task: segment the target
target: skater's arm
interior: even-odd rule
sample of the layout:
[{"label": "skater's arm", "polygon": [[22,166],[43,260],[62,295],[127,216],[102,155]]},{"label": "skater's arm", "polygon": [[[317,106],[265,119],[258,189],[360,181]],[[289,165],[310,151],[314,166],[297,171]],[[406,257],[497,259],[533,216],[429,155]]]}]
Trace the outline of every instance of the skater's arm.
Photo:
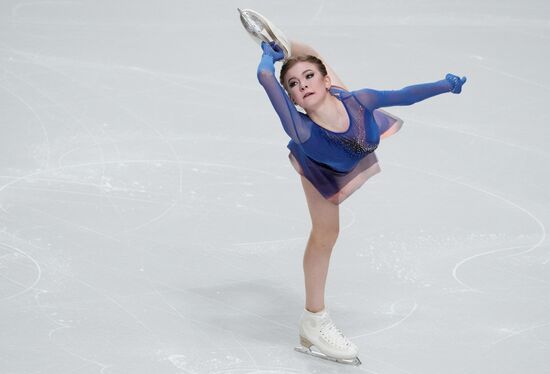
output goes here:
[{"label": "skater's arm", "polygon": [[297,143],[302,143],[308,139],[309,135],[302,124],[302,120],[299,113],[293,103],[275,77],[274,58],[271,54],[264,52],[257,70],[257,76],[260,83],[264,88],[272,104],[280,119],[286,133]]},{"label": "skater's arm", "polygon": [[461,87],[467,79],[465,78],[461,79],[449,73],[445,79],[431,83],[426,83],[408,86],[399,90],[385,91],[379,91],[371,89],[364,89],[353,92],[359,101],[368,109],[373,110],[377,108],[395,106],[407,106],[437,95],[449,92],[460,93]]}]

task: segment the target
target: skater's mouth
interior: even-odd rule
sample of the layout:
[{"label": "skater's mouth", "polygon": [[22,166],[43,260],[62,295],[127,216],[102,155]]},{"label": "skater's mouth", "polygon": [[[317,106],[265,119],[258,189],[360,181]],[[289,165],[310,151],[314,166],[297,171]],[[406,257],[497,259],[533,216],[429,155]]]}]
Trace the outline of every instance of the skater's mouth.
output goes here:
[{"label": "skater's mouth", "polygon": [[308,92],[310,93],[306,93],[303,97],[304,100],[305,98],[310,96],[314,94],[313,92]]}]

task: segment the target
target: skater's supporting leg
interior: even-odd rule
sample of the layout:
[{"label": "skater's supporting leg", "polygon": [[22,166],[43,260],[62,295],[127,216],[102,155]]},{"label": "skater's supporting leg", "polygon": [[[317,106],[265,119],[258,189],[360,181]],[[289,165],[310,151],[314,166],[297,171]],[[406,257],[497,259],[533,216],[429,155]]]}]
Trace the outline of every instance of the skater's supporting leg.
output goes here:
[{"label": "skater's supporting leg", "polygon": [[322,60],[327,69],[328,74],[331,79],[332,85],[333,85],[349,90],[343,83],[339,77],[319,53],[310,46],[306,44],[292,40],[291,41],[291,56],[306,55],[311,55],[316,57]]},{"label": "skater's supporting leg", "polygon": [[306,296],[306,309],[312,312],[317,312],[325,309],[324,298],[325,288],[331,253],[337,239],[339,231],[339,206],[325,199],[305,177],[301,176],[302,183],[306,197],[312,222],[312,227],[309,239],[305,251],[303,263],[305,280]]}]

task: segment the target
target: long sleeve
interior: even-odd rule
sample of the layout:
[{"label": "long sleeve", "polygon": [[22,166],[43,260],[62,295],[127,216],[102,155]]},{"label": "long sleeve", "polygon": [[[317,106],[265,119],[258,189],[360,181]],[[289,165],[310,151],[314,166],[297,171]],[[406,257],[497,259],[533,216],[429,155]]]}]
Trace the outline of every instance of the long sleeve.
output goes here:
[{"label": "long sleeve", "polygon": [[354,92],[354,94],[361,103],[368,109],[372,111],[377,108],[395,106],[407,106],[437,95],[451,91],[451,84],[446,80],[444,79],[433,83],[427,83],[408,86],[399,90],[381,91],[366,88]]},{"label": "long sleeve", "polygon": [[302,119],[300,114],[296,109],[294,105],[284,90],[275,77],[274,73],[275,71],[273,59],[271,56],[264,54],[258,67],[257,76],[260,83],[264,88],[272,104],[280,119],[285,131],[295,143],[301,144],[309,139],[311,130],[308,126]]}]

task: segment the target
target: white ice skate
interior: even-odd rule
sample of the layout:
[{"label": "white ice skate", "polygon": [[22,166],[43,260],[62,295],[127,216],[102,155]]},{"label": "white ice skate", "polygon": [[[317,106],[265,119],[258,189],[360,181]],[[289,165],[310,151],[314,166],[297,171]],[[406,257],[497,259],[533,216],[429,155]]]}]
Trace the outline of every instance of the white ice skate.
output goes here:
[{"label": "white ice skate", "polygon": [[263,41],[268,42],[276,42],[277,45],[281,47],[286,59],[291,55],[291,44],[284,34],[270,22],[267,18],[255,11],[250,9],[242,9],[237,8],[239,12],[241,21],[244,27],[251,37],[259,44]]},{"label": "white ice skate", "polygon": [[[358,347],[352,342],[347,339],[339,329],[337,329],[330,317],[326,309],[317,313],[312,313],[305,309],[300,322],[300,342],[301,346],[295,348],[296,351],[340,363],[357,366],[362,364],[358,357]],[[312,345],[318,350],[311,350]]]}]

